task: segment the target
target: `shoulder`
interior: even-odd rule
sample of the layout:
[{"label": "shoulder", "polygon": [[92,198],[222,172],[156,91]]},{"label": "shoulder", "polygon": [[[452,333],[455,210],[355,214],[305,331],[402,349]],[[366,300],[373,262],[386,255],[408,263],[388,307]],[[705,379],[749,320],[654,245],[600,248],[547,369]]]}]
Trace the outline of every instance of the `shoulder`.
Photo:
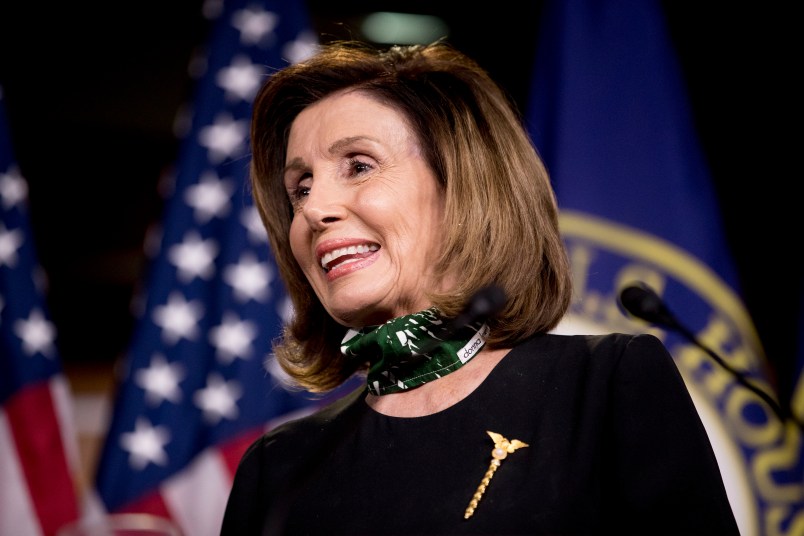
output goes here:
[{"label": "shoulder", "polygon": [[[551,368],[551,377],[554,382],[564,381],[565,385],[582,386],[589,392],[595,392],[600,398],[604,395],[612,404],[620,404],[631,412],[637,408],[646,409],[658,400],[663,400],[666,406],[684,407],[691,410],[693,406],[685,381],[671,354],[659,338],[651,334],[608,333],[600,335],[571,335],[549,334],[529,342],[530,355],[547,356],[549,366],[533,368]],[[660,409],[653,408],[654,415],[661,413]]]},{"label": "shoulder", "polygon": [[603,334],[548,334],[538,335],[526,341],[513,351],[519,356],[515,360],[517,366],[548,381],[591,384],[604,384],[641,379],[643,383],[657,381],[680,385],[683,381],[674,360],[660,339],[650,334],[607,333]]},{"label": "shoulder", "polygon": [[292,459],[303,453],[307,445],[316,444],[310,439],[316,435],[329,434],[329,430],[342,424],[355,409],[365,393],[365,387],[360,387],[314,412],[305,416],[286,421],[263,434],[252,443],[244,453],[243,460],[267,457],[270,451],[271,456],[280,455]]},{"label": "shoulder", "polygon": [[265,433],[249,445],[238,464],[226,508],[221,534],[251,534],[262,533],[262,527],[268,512],[282,505],[282,499],[299,479],[306,478],[315,465],[325,458],[326,452],[324,446],[331,435],[345,428],[344,422],[360,407],[361,396],[366,390],[362,387],[351,392],[311,414],[286,421]]},{"label": "shoulder", "polygon": [[560,334],[551,333],[534,336],[520,345],[521,351],[538,354],[544,356],[550,356],[555,359],[608,360],[615,363],[624,358],[628,358],[644,356],[656,356],[660,360],[670,359],[669,353],[663,344],[656,336],[649,334],[634,334],[618,333],[596,334]]}]

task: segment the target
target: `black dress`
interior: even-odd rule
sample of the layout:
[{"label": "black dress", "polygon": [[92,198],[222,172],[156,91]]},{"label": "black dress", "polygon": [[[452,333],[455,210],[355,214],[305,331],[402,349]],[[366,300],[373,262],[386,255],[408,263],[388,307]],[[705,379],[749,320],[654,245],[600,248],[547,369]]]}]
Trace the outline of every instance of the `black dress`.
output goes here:
[{"label": "black dress", "polygon": [[[676,366],[660,341],[651,335],[572,336],[551,334],[535,336],[509,352],[476,390],[460,402],[436,414],[414,418],[386,417],[365,405],[365,389],[358,390],[313,416],[290,422],[264,435],[247,450],[237,471],[222,526],[222,535],[298,534],[303,535],[578,535],[582,534],[699,535],[739,534],[709,439]],[[464,519],[465,510],[488,468],[494,444],[487,430],[528,444],[505,457],[488,485],[472,517]]]}]

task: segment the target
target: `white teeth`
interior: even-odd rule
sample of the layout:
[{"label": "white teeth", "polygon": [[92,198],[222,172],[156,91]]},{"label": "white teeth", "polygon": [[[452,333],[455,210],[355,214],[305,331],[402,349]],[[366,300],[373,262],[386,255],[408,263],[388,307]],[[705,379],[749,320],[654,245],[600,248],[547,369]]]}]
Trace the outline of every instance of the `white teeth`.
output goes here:
[{"label": "white teeth", "polygon": [[325,270],[329,270],[328,266],[333,260],[346,255],[362,254],[371,251],[376,251],[380,248],[375,244],[361,244],[361,245],[339,248],[326,253],[321,259],[321,265]]}]

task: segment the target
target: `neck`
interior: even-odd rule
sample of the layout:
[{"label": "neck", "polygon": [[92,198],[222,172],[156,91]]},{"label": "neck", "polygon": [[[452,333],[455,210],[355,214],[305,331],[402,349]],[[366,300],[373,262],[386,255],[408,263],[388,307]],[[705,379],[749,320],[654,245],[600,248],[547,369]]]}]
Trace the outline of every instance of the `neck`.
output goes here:
[{"label": "neck", "polygon": [[367,395],[366,402],[373,410],[385,415],[395,417],[419,417],[433,414],[448,408],[462,400],[477,388],[485,379],[492,370],[511,349],[506,348],[493,350],[484,349],[463,367],[449,374],[410,390],[378,396],[371,394]]}]

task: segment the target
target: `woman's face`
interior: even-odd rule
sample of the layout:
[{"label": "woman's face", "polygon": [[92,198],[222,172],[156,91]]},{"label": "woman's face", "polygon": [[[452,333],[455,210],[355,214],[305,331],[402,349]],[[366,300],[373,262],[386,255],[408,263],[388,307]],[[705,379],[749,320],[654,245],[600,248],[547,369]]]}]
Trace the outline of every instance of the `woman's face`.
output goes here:
[{"label": "woman's face", "polygon": [[423,156],[418,141],[402,114],[357,90],[333,94],[304,109],[292,123],[288,144],[284,182],[294,208],[294,215],[290,230],[290,241],[293,254],[323,305],[334,319],[345,326],[360,327],[379,324],[400,315],[416,312],[430,306],[424,291],[435,289],[431,268],[438,250],[445,202],[434,175]]}]

